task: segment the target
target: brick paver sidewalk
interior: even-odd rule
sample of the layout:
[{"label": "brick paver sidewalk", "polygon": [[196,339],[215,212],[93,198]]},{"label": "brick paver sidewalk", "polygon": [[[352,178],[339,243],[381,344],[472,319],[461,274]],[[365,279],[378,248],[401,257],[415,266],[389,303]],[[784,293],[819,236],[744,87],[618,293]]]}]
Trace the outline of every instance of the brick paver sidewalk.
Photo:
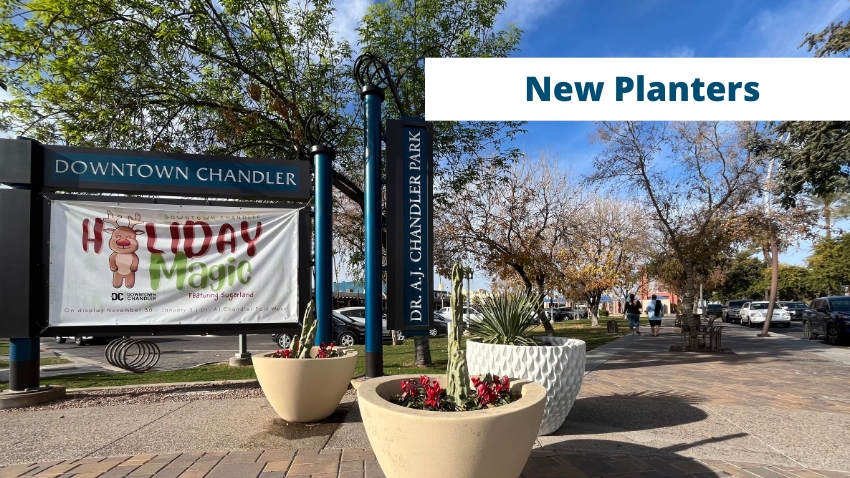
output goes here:
[{"label": "brick paver sidewalk", "polygon": [[[119,478],[123,477],[154,478],[344,478],[384,478],[371,450],[360,449],[324,449],[320,450],[270,450],[147,455],[87,459],[47,463],[11,465],[0,469],[0,478],[7,478],[24,476],[73,478]],[[640,455],[562,452],[534,450],[522,475],[525,478],[575,478],[598,477],[637,478],[710,478],[715,477],[762,478],[849,478],[850,474],[830,471],[747,463],[733,463],[715,460],[695,460],[673,455]]]},{"label": "brick paver sidewalk", "polygon": [[[811,348],[824,346],[788,338],[755,339],[755,331],[732,326],[724,331],[724,346],[733,350],[731,354],[696,354],[669,352],[670,345],[680,343],[675,329],[665,328],[660,338],[644,336],[624,339],[625,348],[586,376],[579,398],[561,430],[550,436],[540,437],[523,473],[524,478],[615,476],[619,478],[725,477],[746,478],[850,478],[850,460],[842,445],[850,443],[850,364],[829,359]],[[23,476],[66,477],[186,477],[191,478],[292,477],[384,477],[365,439],[345,442],[330,440],[331,446],[362,447],[313,449],[204,452],[201,446],[198,452],[164,454],[160,452],[193,449],[169,446],[169,428],[157,428],[158,454],[19,464],[0,467],[0,478]],[[251,415],[270,413],[246,399]],[[359,412],[354,405],[355,419],[343,426],[359,427]],[[213,427],[202,429],[211,434],[222,432]],[[285,441],[278,444],[253,447],[287,446]]]}]

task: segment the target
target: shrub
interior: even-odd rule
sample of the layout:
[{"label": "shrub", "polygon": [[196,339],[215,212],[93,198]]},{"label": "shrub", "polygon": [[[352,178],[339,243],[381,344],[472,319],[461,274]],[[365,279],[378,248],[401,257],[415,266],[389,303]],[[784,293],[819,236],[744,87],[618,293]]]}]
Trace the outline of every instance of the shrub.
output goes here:
[{"label": "shrub", "polygon": [[507,293],[488,294],[476,300],[476,307],[481,318],[480,320],[471,320],[469,326],[469,334],[478,338],[485,343],[508,345],[535,345],[539,343],[532,337],[531,332],[538,324],[537,310],[535,302],[531,297],[525,294]]},{"label": "shrub", "polygon": [[601,311],[600,309],[599,316],[602,317],[607,317],[610,315],[608,310],[606,309],[602,309]]}]

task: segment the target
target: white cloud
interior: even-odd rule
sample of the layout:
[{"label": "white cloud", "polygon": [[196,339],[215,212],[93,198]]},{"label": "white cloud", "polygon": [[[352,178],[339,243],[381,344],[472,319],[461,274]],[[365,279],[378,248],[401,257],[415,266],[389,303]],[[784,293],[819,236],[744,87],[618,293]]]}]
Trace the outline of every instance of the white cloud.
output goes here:
[{"label": "white cloud", "polygon": [[667,50],[657,51],[652,52],[651,56],[666,58],[689,58],[694,56],[695,52],[694,48],[689,47],[684,45],[671,48]]},{"label": "white cloud", "polygon": [[806,33],[819,32],[833,21],[846,17],[850,6],[847,0],[805,0],[790,2],[778,9],[761,11],[748,23],[744,30],[745,34],[741,39],[745,56],[770,57],[812,56],[803,48],[798,48]]},{"label": "white cloud", "polygon": [[365,14],[368,7],[372,2],[371,0],[337,0],[334,5],[336,10],[332,25],[332,29],[335,33],[337,39],[348,41],[351,46],[355,51],[359,50],[358,45],[359,36],[357,30],[360,22]]},{"label": "white cloud", "polygon": [[496,29],[502,29],[512,22],[516,24],[519,28],[527,32],[535,29],[538,20],[549,15],[553,12],[559,10],[561,5],[569,0],[509,0],[506,7],[498,17],[495,25]]}]

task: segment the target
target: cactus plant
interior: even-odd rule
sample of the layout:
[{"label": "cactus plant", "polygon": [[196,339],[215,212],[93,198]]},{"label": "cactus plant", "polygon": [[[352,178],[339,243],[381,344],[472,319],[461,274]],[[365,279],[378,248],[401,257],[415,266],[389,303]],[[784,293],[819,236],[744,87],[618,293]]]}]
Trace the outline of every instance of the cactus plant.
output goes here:
[{"label": "cactus plant", "polygon": [[452,268],[452,288],[451,305],[452,321],[449,328],[448,341],[448,356],[446,394],[458,406],[464,406],[474,395],[471,387],[466,359],[465,348],[461,343],[461,337],[463,333],[463,319],[462,315],[463,305],[463,267],[458,263]]},{"label": "cactus plant", "polygon": [[294,338],[290,344],[289,349],[293,357],[300,358],[310,358],[310,352],[314,344],[317,327],[317,321],[315,311],[315,302],[311,300],[307,305],[302,323],[302,330],[301,334]]}]

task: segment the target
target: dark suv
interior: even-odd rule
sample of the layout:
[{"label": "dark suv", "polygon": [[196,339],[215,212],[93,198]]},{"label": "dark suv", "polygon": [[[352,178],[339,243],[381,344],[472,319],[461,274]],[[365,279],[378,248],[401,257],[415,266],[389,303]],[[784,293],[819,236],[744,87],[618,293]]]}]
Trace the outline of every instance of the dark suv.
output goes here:
[{"label": "dark suv", "polygon": [[833,296],[814,299],[809,310],[805,312],[803,319],[804,337],[808,339],[814,339],[824,334],[828,343],[832,345],[846,344],[850,339],[850,296]]},{"label": "dark suv", "polygon": [[706,306],[705,311],[706,316],[721,317],[724,306],[721,304],[715,304],[711,303]]},{"label": "dark suv", "polygon": [[728,301],[724,306],[723,305],[721,322],[741,323],[740,311],[742,306],[748,302],[752,302],[752,299],[740,299]]},{"label": "dark suv", "polygon": [[555,321],[569,320],[573,319],[573,315],[574,313],[572,307],[558,307],[553,309],[552,315]]}]

